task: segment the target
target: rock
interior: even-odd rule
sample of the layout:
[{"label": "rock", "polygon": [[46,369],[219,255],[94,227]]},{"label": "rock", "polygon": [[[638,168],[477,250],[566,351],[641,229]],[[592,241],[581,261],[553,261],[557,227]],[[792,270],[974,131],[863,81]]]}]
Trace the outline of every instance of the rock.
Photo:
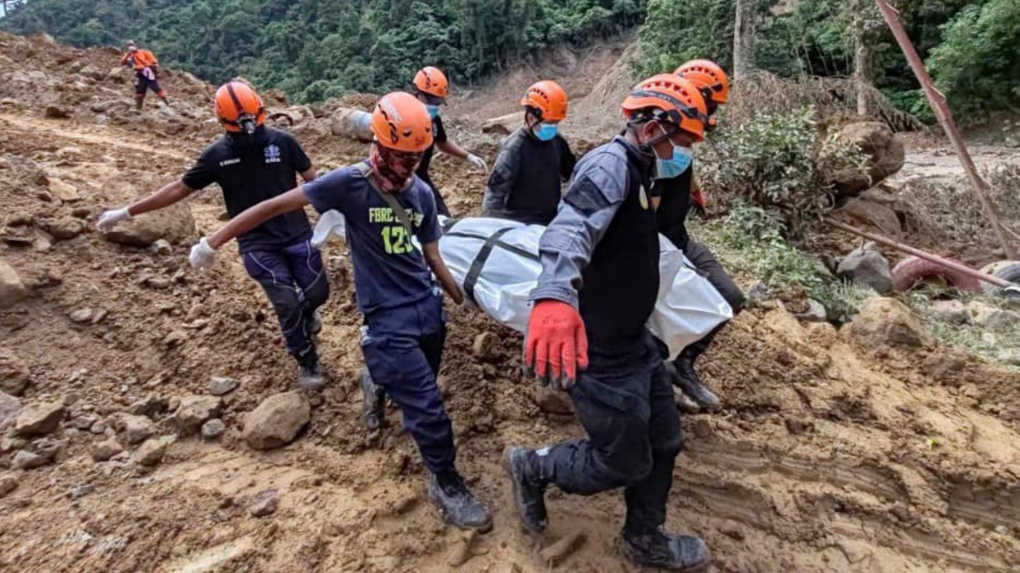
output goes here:
[{"label": "rock", "polygon": [[849,336],[866,348],[875,349],[887,346],[899,346],[916,347],[931,346],[933,341],[909,308],[899,301],[885,297],[875,297],[866,301],[860,313],[847,330]]},{"label": "rock", "polygon": [[225,425],[223,421],[219,419],[212,419],[202,425],[201,432],[203,439],[211,441],[217,439],[222,436],[225,431]]},{"label": "rock", "polygon": [[72,421],[72,424],[76,429],[84,431],[89,431],[92,426],[99,420],[94,416],[87,415],[79,416]]},{"label": "rock", "polygon": [[4,475],[0,477],[0,498],[6,497],[18,487],[19,483],[18,478],[13,475]]},{"label": "rock", "polygon": [[249,512],[255,517],[260,518],[270,515],[277,510],[279,502],[279,498],[277,490],[267,490],[255,496],[248,507]]},{"label": "rock", "polygon": [[961,301],[955,300],[939,300],[933,302],[930,307],[931,312],[941,321],[951,324],[965,324],[970,322],[970,314],[967,308]]},{"label": "rock", "polygon": [[344,136],[364,142],[368,142],[372,140],[372,133],[370,129],[371,119],[371,114],[362,110],[346,108],[340,108],[335,111],[330,123],[330,130],[333,135]]},{"label": "rock", "polygon": [[4,260],[0,258],[0,309],[8,308],[14,305],[28,297],[29,292],[14,269]]},{"label": "rock", "polygon": [[745,539],[745,535],[739,523],[733,520],[726,520],[719,529],[725,535],[737,541],[742,541]]},{"label": "rock", "polygon": [[71,500],[76,500],[86,496],[94,492],[95,490],[95,486],[88,484],[83,484],[73,488],[70,493]]},{"label": "rock", "polygon": [[125,415],[121,418],[121,422],[126,440],[129,445],[138,444],[152,437],[156,432],[156,428],[152,421],[147,417],[134,415]]},{"label": "rock", "polygon": [[876,230],[885,235],[894,237],[900,235],[902,229],[899,218],[894,210],[888,206],[862,198],[857,198],[844,205],[838,212],[846,215],[855,219],[855,223],[861,223],[865,227],[872,227],[864,230]]},{"label": "rock", "polygon": [[19,399],[4,392],[0,391],[0,434],[9,426],[15,422],[21,409],[21,403]]},{"label": "rock", "polygon": [[573,531],[540,552],[541,559],[547,564],[551,566],[555,566],[561,563],[583,545],[586,540],[586,534],[582,531]]},{"label": "rock", "polygon": [[161,255],[168,255],[172,254],[172,246],[167,240],[163,239],[158,239],[152,244],[151,248],[154,253]]},{"label": "rock", "polygon": [[710,421],[702,417],[695,419],[693,428],[695,435],[699,438],[706,439],[712,436],[714,432]]},{"label": "rock", "polygon": [[81,220],[69,217],[63,217],[55,219],[43,219],[38,221],[38,225],[56,240],[69,240],[81,234],[85,229],[85,223]]},{"label": "rock", "polygon": [[46,118],[53,119],[65,119],[70,117],[71,113],[67,108],[61,106],[51,105],[46,107],[44,114]]},{"label": "rock", "polygon": [[191,395],[180,399],[180,405],[171,417],[169,421],[177,430],[180,435],[187,436],[199,432],[203,424],[209,420],[220,416],[222,408],[222,401],[219,397]]},{"label": "rock", "polygon": [[534,386],[534,395],[533,400],[540,410],[551,414],[562,415],[573,415],[573,410],[572,402],[566,393],[543,386]]},{"label": "rock", "polygon": [[93,316],[93,312],[91,308],[84,308],[73,312],[69,316],[71,321],[80,324],[86,323],[91,321]]},{"label": "rock", "polygon": [[485,360],[492,358],[498,341],[496,335],[490,332],[484,332],[477,335],[474,340],[472,348],[473,354],[480,359]]},{"label": "rock", "polygon": [[764,282],[759,281],[747,291],[747,300],[752,305],[756,305],[770,298],[771,294],[767,286]]},{"label": "rock", "polygon": [[129,407],[129,413],[138,416],[143,416],[152,417],[166,412],[169,408],[168,400],[155,395],[150,395],[143,399],[135,402]]},{"label": "rock", "polygon": [[88,430],[93,434],[100,435],[105,433],[107,429],[107,424],[101,420],[94,423]]},{"label": "rock", "polygon": [[825,322],[827,319],[827,310],[822,304],[812,299],[808,299],[808,310],[804,312],[795,315],[798,319],[809,322]]},{"label": "rock", "polygon": [[859,149],[869,157],[867,174],[862,174],[855,168],[839,169],[826,175],[827,180],[834,185],[838,196],[855,196],[896,173],[902,168],[905,158],[904,143],[882,122],[858,122],[843,126],[834,138],[841,143],[856,144]]},{"label": "rock", "polygon": [[31,381],[31,373],[26,363],[12,352],[6,349],[0,348],[0,391],[16,396],[21,396]]},{"label": "rock", "polygon": [[91,454],[93,460],[97,462],[104,462],[123,452],[124,449],[119,442],[114,439],[110,439],[96,444],[93,446]]},{"label": "rock", "polygon": [[227,377],[221,377],[215,376],[211,378],[208,387],[208,392],[214,396],[223,396],[235,390],[239,386],[240,382],[234,379]]},{"label": "rock", "polygon": [[45,435],[57,430],[66,412],[64,405],[60,403],[36,403],[24,408],[19,415],[15,424],[15,435],[24,437]]},{"label": "rock", "polygon": [[64,202],[74,202],[82,199],[76,187],[58,178],[49,178],[48,187],[49,191],[57,198]]},{"label": "rock", "polygon": [[973,301],[967,305],[967,310],[973,323],[993,331],[998,331],[1007,329],[1014,325],[1020,324],[1020,314],[995,307],[980,301]]},{"label": "rock", "polygon": [[51,459],[41,455],[25,450],[19,450],[13,458],[11,468],[17,470],[29,470],[44,466],[49,463]]},{"label": "rock", "polygon": [[893,280],[888,260],[878,252],[873,243],[869,242],[862,247],[854,250],[841,261],[837,268],[837,275],[841,278],[863,284],[870,287],[880,294],[887,294],[893,290]]},{"label": "rock", "polygon": [[101,69],[96,64],[89,63],[79,71],[79,74],[97,81],[101,81],[107,78],[108,72]]},{"label": "rock", "polygon": [[136,463],[146,467],[152,467],[160,463],[165,455],[167,449],[173,438],[161,437],[163,438],[151,438],[144,442],[135,452],[133,458]]},{"label": "rock", "polygon": [[455,543],[446,561],[450,567],[458,568],[472,558],[474,555],[471,549],[472,542],[477,537],[477,532],[473,530],[464,531],[462,538]]},{"label": "rock", "polygon": [[172,244],[179,244],[189,242],[195,237],[195,224],[190,209],[186,203],[182,202],[160,210],[148,213],[143,217],[135,217],[122,223],[114,230],[104,234],[105,239],[115,243],[141,247],[147,247],[153,244],[159,239],[163,239]]},{"label": "rock", "polygon": [[253,411],[246,416],[244,424],[243,438],[250,447],[257,450],[265,450],[281,447],[290,443],[310,420],[310,405],[302,393],[294,391],[271,396],[265,400]]},{"label": "rock", "polygon": [[181,345],[188,339],[188,335],[184,331],[176,330],[169,333],[163,340],[163,344],[169,349],[175,348]]},{"label": "rock", "polygon": [[1014,349],[1005,349],[1000,351],[996,356],[996,360],[1005,364],[1015,365],[1020,365],[1020,349]]}]

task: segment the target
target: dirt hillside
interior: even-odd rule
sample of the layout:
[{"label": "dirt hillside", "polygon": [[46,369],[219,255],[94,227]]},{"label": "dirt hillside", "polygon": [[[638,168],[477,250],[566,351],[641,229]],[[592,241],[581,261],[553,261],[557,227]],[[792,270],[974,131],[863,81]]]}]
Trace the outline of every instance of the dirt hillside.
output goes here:
[{"label": "dirt hillside", "polygon": [[[322,394],[310,395],[311,423],[294,444],[268,452],[252,451],[240,437],[245,417],[266,397],[289,390],[294,375],[269,306],[229,245],[213,271],[198,274],[186,265],[190,243],[221,224],[222,202],[213,188],[158,221],[151,230],[173,240],[147,248],[113,243],[90,229],[102,208],[124,204],[176,178],[219,129],[210,119],[212,87],[179,72],[166,74],[173,110],[131,111],[130,74],[115,71],[117,54],[103,50],[77,51],[37,39],[0,35],[0,274],[9,299],[0,308],[0,553],[0,571],[93,572],[467,571],[471,572],[634,571],[612,548],[624,511],[620,492],[581,498],[548,492],[552,523],[544,539],[532,539],[519,528],[499,457],[506,444],[548,444],[582,432],[569,415],[555,414],[517,370],[521,339],[480,315],[453,310],[441,383],[456,433],[462,470],[494,511],[495,531],[470,539],[439,521],[424,492],[424,470],[393,409],[389,428],[370,434],[360,424],[358,317],[344,245],[332,242],[327,250],[333,294],[324,310],[323,358],[332,382]],[[824,324],[803,324],[769,301],[738,318],[705,360],[706,380],[727,402],[723,414],[684,417],[686,450],[677,461],[668,525],[706,538],[719,572],[1009,572],[1020,568],[1020,376],[922,340],[916,346],[891,346]],[[362,157],[366,147],[330,136],[328,105],[292,127],[318,166],[333,167]],[[484,178],[460,162],[440,160],[439,179],[455,212],[477,210]],[[190,403],[190,418],[220,418],[227,431],[215,441],[179,432]],[[587,541],[553,568],[538,551],[576,531]],[[232,377],[240,387],[217,399],[208,393],[211,377]],[[477,143],[491,161],[495,142],[468,133],[466,121],[450,133]],[[276,492],[276,512],[255,518],[251,504]],[[486,331],[495,334],[494,346],[478,357],[471,346]],[[113,439],[126,451],[96,462]]]}]

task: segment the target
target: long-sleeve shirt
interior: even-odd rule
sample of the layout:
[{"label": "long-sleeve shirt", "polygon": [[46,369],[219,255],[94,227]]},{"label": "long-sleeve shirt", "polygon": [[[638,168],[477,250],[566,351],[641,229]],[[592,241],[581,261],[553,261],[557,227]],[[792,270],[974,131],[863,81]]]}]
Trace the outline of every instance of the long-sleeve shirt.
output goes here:
[{"label": "long-sleeve shirt", "polygon": [[148,67],[158,66],[158,61],[152,52],[148,50],[140,49],[132,52],[125,53],[121,60],[121,65],[125,65],[131,67],[136,71],[141,71]]},{"label": "long-sleeve shirt", "polygon": [[535,137],[528,128],[519,128],[504,141],[488,182],[483,201],[483,216],[511,219],[529,224],[547,225],[556,215],[561,196],[561,184],[569,180],[576,164],[576,159],[565,139],[558,135],[549,141],[542,141]]}]

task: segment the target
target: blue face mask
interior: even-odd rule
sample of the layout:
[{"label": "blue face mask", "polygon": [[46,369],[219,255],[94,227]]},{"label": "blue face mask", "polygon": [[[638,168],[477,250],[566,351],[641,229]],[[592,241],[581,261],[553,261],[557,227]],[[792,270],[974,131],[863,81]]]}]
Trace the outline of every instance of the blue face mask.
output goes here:
[{"label": "blue face mask", "polygon": [[439,115],[440,109],[440,105],[426,105],[430,118],[435,119]]},{"label": "blue face mask", "polygon": [[550,141],[558,134],[558,124],[543,123],[539,123],[534,130],[535,136],[541,141]]},{"label": "blue face mask", "polygon": [[686,171],[691,165],[693,158],[693,152],[691,148],[672,144],[672,155],[670,159],[663,159],[656,157],[656,179],[671,179],[677,177]]}]

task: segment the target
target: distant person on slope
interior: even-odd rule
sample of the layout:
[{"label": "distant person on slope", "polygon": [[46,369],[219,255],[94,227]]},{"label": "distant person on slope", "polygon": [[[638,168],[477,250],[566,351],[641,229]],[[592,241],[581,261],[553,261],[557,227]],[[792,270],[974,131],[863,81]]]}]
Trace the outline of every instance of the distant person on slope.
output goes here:
[{"label": "distant person on slope", "polygon": [[309,203],[321,213],[336,209],[346,218],[346,236],[353,264],[357,301],[364,318],[360,345],[371,377],[402,410],[405,430],[412,436],[431,475],[427,492],[448,521],[461,528],[485,531],[492,527],[490,511],[473,497],[456,468],[453,431],[436,381],[446,336],[446,321],[441,292],[434,279],[458,305],[463,303],[463,295],[439,254],[438,241],[441,234],[433,193],[414,173],[434,139],[428,110],[411,94],[396,91],[381,98],[372,113],[371,129],[375,137],[368,160],[331,171],[323,177],[246,210],[222,228],[193,247],[190,258],[191,265],[200,268],[213,264],[216,251],[227,242],[272,218],[300,212]]},{"label": "distant person on slope", "polygon": [[561,184],[569,180],[577,161],[567,142],[558,132],[559,124],[566,118],[568,104],[566,92],[554,81],[539,81],[528,89],[520,102],[525,108],[523,125],[505,140],[488,181],[483,201],[482,216],[511,219],[528,224],[548,225],[555,216],[561,197]]},{"label": "distant person on slope", "polygon": [[136,75],[135,92],[136,109],[141,109],[148,90],[152,91],[165,105],[169,105],[166,93],[158,83],[159,67],[158,61],[151,51],[138,48],[132,39],[126,43],[126,51],[121,60],[121,64],[134,70]]},{"label": "distant person on slope", "polygon": [[[229,216],[236,217],[249,207],[282,194],[295,186],[297,174],[305,181],[313,181],[316,176],[311,162],[298,143],[289,133],[264,126],[265,110],[261,99],[249,85],[235,80],[220,87],[216,92],[215,111],[227,133],[206,149],[181,179],[167,185],[152,195],[127,207],[103,212],[97,226],[102,231],[109,231],[117,224],[132,217],[169,206],[214,183],[220,184]],[[316,311],[328,299],[329,287],[319,251],[310,245],[312,233],[307,216],[303,211],[295,210],[274,217],[247,231],[239,240],[239,248],[247,273],[263,287],[278,317],[288,351],[298,362],[298,384],[305,389],[320,389],[323,383],[314,337],[321,327]]]},{"label": "distant person on slope", "polygon": [[416,174],[431,190],[434,195],[439,215],[452,216],[436,185],[430,177],[429,169],[436,149],[458,158],[467,160],[478,168],[487,172],[488,168],[486,162],[481,158],[466,151],[448,139],[440,114],[440,109],[445,103],[449,87],[448,80],[441,70],[431,66],[420,69],[413,79],[414,92],[418,99],[425,105],[432,120],[433,142],[425,152]]},{"label": "distant person on slope", "polygon": [[[730,305],[735,315],[741,312],[746,298],[713,254],[705,245],[690,238],[685,225],[686,218],[692,208],[704,209],[704,199],[693,175],[693,153],[689,147],[681,149],[685,162],[677,164],[673,172],[659,174],[653,188],[653,194],[661,198],[657,209],[658,231],[681,249],[689,261],[702,272]],[[718,396],[703,385],[694,366],[696,359],[702,355],[725,323],[698,341],[686,347],[667,369],[673,382],[683,394],[694,401],[697,409],[712,411],[719,409],[720,403]],[[709,119],[721,105],[727,103],[729,87],[728,77],[719,65],[707,60],[692,60],[679,67],[674,73],[696,85],[705,100]],[[714,127],[714,119],[710,119],[709,128]]]}]

